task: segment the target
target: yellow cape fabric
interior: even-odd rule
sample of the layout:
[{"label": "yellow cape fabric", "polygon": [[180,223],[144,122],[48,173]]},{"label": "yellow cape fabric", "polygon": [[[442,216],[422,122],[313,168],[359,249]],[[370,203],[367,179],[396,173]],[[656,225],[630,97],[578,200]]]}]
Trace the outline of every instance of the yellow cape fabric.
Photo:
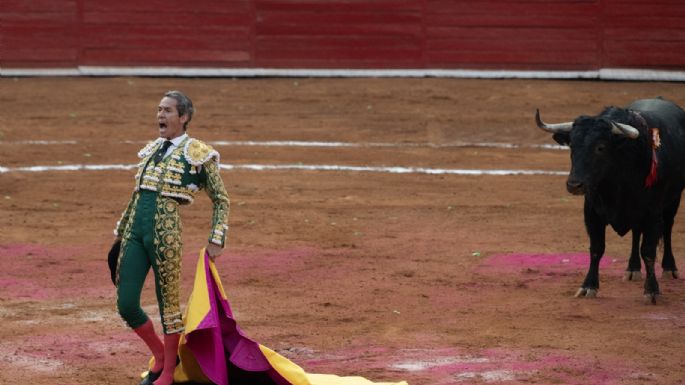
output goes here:
[{"label": "yellow cape fabric", "polygon": [[[177,367],[174,376],[174,382],[211,383],[209,379],[205,376],[190,350],[185,343],[185,335],[192,333],[198,326],[209,312],[211,306],[205,266],[205,260],[209,261],[209,269],[222,297],[227,299],[216,268],[212,261],[205,257],[205,250],[202,248],[197,264],[194,286],[187,305],[185,319],[185,331],[180,343],[179,350],[180,363]],[[343,377],[330,374],[316,374],[308,373],[291,361],[272,350],[260,344],[260,349],[269,363],[279,374],[293,385],[408,385],[406,381],[394,382],[373,382],[365,378],[356,376]]]}]

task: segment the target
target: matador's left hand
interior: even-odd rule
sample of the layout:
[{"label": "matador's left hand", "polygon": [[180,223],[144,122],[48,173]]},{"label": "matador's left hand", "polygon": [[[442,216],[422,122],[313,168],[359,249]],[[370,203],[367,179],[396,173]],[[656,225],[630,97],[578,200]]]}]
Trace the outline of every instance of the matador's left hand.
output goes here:
[{"label": "matador's left hand", "polygon": [[222,247],[210,242],[206,247],[206,250],[209,257],[212,261],[214,261],[216,257],[220,256],[223,251]]}]

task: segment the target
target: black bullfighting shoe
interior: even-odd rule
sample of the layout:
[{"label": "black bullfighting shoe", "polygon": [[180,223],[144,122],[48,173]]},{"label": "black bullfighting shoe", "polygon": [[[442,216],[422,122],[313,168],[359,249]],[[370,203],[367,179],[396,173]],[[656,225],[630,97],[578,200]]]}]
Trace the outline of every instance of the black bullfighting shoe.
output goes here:
[{"label": "black bullfighting shoe", "polygon": [[151,371],[148,371],[148,373],[143,379],[140,383],[140,385],[153,385],[154,381],[156,381],[159,377],[161,375],[162,371],[160,369],[160,371],[156,373]]}]

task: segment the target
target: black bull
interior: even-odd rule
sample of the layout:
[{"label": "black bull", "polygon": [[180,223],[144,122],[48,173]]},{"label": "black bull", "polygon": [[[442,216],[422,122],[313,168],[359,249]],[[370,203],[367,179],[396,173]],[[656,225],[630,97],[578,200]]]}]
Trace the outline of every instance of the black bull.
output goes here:
[{"label": "black bull", "polygon": [[596,116],[580,116],[572,122],[553,124],[545,124],[536,112],[537,126],[550,133],[559,144],[571,146],[571,168],[566,187],[571,194],[584,195],[584,216],[586,229],[590,239],[590,267],[583,283],[576,296],[594,297],[599,289],[599,264],[605,250],[605,226],[610,225],[621,236],[632,230],[632,247],[626,278],[631,279],[638,277],[640,272],[640,255],[645,265],[646,275],[643,294],[654,304],[660,291],[655,272],[655,262],[658,242],[663,237],[663,253],[662,266],[665,276],[678,277],[677,270],[671,246],[671,232],[685,183],[685,111],[674,103],[659,98],[634,101],[625,108],[609,107]]}]

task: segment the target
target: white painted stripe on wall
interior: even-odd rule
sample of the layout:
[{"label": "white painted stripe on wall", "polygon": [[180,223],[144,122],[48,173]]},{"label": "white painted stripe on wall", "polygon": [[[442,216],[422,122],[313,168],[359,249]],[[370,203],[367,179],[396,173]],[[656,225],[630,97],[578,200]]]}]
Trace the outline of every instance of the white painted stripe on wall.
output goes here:
[{"label": "white painted stripe on wall", "polygon": [[499,79],[510,78],[539,78],[576,79],[580,78],[595,79],[599,77],[599,71],[527,71],[493,70],[440,69],[303,69],[249,68],[198,68],[176,67],[114,67],[80,66],[77,71],[86,76],[162,76],[185,77],[404,77],[481,78]]},{"label": "white painted stripe on wall", "polygon": [[[403,174],[464,175],[491,175],[495,176],[512,175],[567,175],[569,172],[562,171],[499,169],[490,170],[476,169],[452,169],[396,166],[384,167],[360,166],[330,165],[312,165],[290,164],[277,165],[259,164],[222,164],[220,168],[228,170],[273,171],[293,170],[304,171],[330,171],[353,172],[369,172]],[[84,165],[75,164],[71,165],[45,166],[0,167],[0,173],[29,172],[72,171],[98,171],[121,170],[131,170],[137,168],[135,164],[126,165],[122,164],[104,165]]]},{"label": "white painted stripe on wall", "polygon": [[514,78],[525,79],[593,79],[655,81],[685,81],[685,71],[677,71],[641,69],[602,68],[598,70],[580,71],[531,71],[497,70],[443,69],[288,69],[256,68],[201,68],[179,67],[127,67],[80,66],[73,68],[0,68],[0,77],[43,76],[142,76],[165,77],[415,77],[463,78],[504,79]]},{"label": "white painted stripe on wall", "polygon": [[76,76],[84,76],[78,68],[0,68],[0,77],[47,77]]}]

